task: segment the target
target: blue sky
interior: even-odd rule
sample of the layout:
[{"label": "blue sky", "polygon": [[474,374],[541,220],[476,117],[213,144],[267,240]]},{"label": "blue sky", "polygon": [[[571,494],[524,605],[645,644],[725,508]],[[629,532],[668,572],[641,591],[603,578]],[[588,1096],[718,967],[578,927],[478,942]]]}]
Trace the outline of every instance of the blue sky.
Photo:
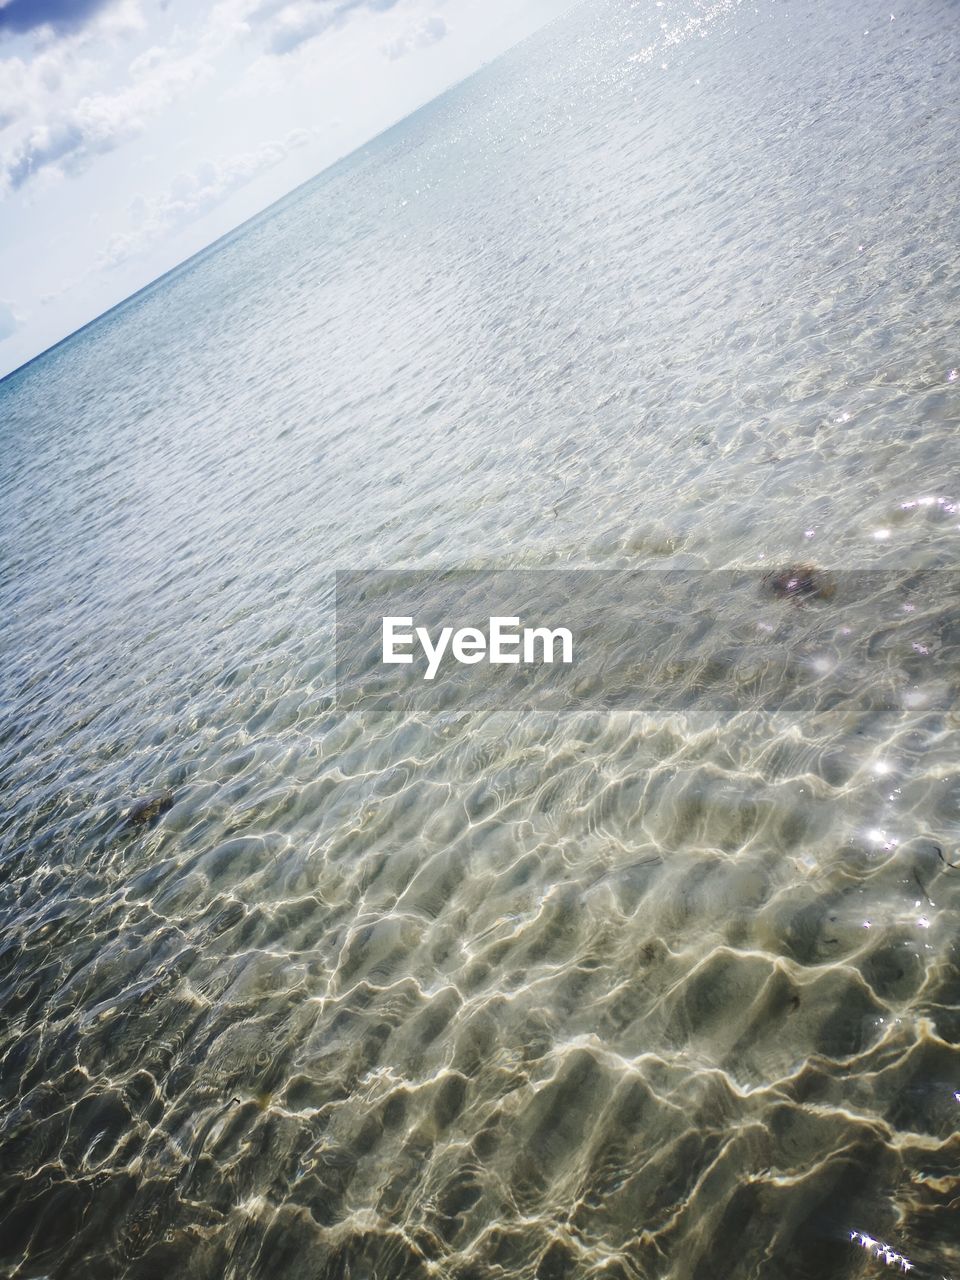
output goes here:
[{"label": "blue sky", "polygon": [[8,372],[116,303],[570,7],[571,0],[0,0],[0,375]]}]

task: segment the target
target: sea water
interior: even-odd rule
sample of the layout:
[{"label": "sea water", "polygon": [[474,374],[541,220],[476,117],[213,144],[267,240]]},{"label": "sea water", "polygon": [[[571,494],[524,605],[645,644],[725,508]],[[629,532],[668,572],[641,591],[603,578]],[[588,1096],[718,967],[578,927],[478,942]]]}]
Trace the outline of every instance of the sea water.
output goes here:
[{"label": "sea water", "polygon": [[[14,1277],[466,1279],[722,1280],[958,1274],[960,726],[957,698],[960,372],[960,25],[950,0],[599,2],[570,14],[0,386],[0,1267]],[[334,571],[384,569],[682,571],[716,594],[720,571],[753,574],[725,611],[774,646],[753,677],[708,654],[680,698],[660,696],[686,662],[687,632],[652,635],[644,698],[551,711],[504,697],[480,706],[393,696],[335,696]],[[768,575],[793,564],[835,575],[836,591],[808,601],[771,591]]]}]

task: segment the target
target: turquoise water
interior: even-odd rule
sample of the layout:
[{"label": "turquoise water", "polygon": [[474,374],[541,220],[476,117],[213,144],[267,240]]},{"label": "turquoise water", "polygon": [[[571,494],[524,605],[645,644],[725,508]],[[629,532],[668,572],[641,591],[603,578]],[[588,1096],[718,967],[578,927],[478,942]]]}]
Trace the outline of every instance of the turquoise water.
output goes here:
[{"label": "turquoise water", "polygon": [[[953,4],[671,3],[588,3],[115,312],[0,385],[0,1007],[0,1265],[10,1277],[501,1277],[814,1278],[959,1272],[957,872],[960,843],[955,578],[960,531],[959,33]],[[745,594],[742,621],[791,636],[796,618],[835,619],[884,670],[878,681],[803,650],[809,697],[767,675],[749,717],[729,713],[736,690],[721,671],[696,706],[568,713],[336,703],[334,696],[334,571],[368,568],[758,569],[809,562],[830,571],[883,570],[875,607]],[[155,814],[131,823],[130,805],[161,794]]]}]

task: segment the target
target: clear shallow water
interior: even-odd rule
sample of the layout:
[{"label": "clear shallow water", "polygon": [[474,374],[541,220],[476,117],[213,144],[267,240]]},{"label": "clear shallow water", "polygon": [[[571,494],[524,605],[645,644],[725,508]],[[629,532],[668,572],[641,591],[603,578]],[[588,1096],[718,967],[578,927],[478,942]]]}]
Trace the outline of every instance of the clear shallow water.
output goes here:
[{"label": "clear shallow water", "polygon": [[[958,32],[953,5],[761,5],[588,5],[290,198],[283,206],[0,386],[2,933],[0,937],[0,1263],[12,1277],[393,1277],[856,1277],[903,1268],[849,1233],[884,1241],[928,1276],[958,1273],[958,880],[956,588],[915,601],[905,567],[956,568],[959,388]],[[336,568],[463,566],[719,569],[796,562],[889,570],[875,611],[856,614],[867,653],[891,651],[889,678],[832,698],[831,670],[812,668],[807,696],[767,678],[748,715],[728,715],[733,690],[720,674],[690,708],[551,716],[333,702],[333,573]],[[748,597],[743,617],[791,632],[794,604]],[[124,824],[130,802],[170,787],[175,803],[151,825]]]}]

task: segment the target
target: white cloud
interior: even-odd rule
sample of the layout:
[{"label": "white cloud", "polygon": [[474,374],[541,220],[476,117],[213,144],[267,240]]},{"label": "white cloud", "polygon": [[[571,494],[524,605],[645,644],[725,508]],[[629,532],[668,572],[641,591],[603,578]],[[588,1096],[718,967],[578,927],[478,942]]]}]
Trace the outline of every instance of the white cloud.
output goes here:
[{"label": "white cloud", "polygon": [[202,55],[171,56],[168,51],[153,50],[154,58],[148,63],[138,57],[131,66],[132,80],[126,87],[115,93],[89,93],[80,98],[73,108],[29,127],[18,144],[0,158],[0,192],[5,193],[18,190],[44,170],[52,169],[62,175],[80,172],[97,156],[110,151],[141,134],[149,122],[181,94],[194,88],[213,73],[212,64]]},{"label": "white cloud", "polygon": [[389,60],[396,60],[418,50],[427,48],[441,41],[449,34],[450,30],[445,20],[440,15],[429,15],[416,26],[383,46],[382,51]]},{"label": "white cloud", "polygon": [[93,35],[109,39],[124,40],[141,32],[146,29],[147,24],[138,0],[120,0],[101,14],[95,25]]},{"label": "white cloud", "polygon": [[268,48],[270,52],[277,54],[287,53],[317,36],[330,26],[332,19],[329,7],[310,3],[286,5],[271,22],[268,31]]},{"label": "white cloud", "polygon": [[134,199],[129,208],[132,230],[114,236],[100,257],[98,265],[105,268],[114,267],[143,252],[162,237],[203,215],[231,194],[282,162],[292,152],[307,144],[314,136],[310,130],[296,129],[281,140],[266,143],[254,151],[242,153],[225,160],[205,160],[190,171],[182,173],[175,179],[167,193],[157,199],[147,200],[139,196]]},{"label": "white cloud", "polygon": [[243,19],[248,29],[262,28],[267,51],[275,55],[288,54],[331,29],[341,26],[353,16],[365,12],[384,12],[394,9],[402,0],[249,0],[244,5]]},{"label": "white cloud", "polygon": [[27,118],[30,113],[41,111],[59,94],[76,88],[92,70],[92,63],[78,55],[74,42],[61,41],[39,52],[29,60],[16,55],[0,60],[0,128],[5,128]]},{"label": "white cloud", "polygon": [[[36,120],[57,96],[78,96],[83,85],[90,86],[102,70],[104,54],[146,26],[138,0],[120,0],[102,11],[81,30],[58,37],[36,38],[30,56],[16,55],[0,59],[0,130],[18,121]],[[89,55],[94,48],[98,56],[95,60]],[[5,8],[0,0],[0,13]],[[41,32],[50,30],[46,27],[40,27]]]}]

